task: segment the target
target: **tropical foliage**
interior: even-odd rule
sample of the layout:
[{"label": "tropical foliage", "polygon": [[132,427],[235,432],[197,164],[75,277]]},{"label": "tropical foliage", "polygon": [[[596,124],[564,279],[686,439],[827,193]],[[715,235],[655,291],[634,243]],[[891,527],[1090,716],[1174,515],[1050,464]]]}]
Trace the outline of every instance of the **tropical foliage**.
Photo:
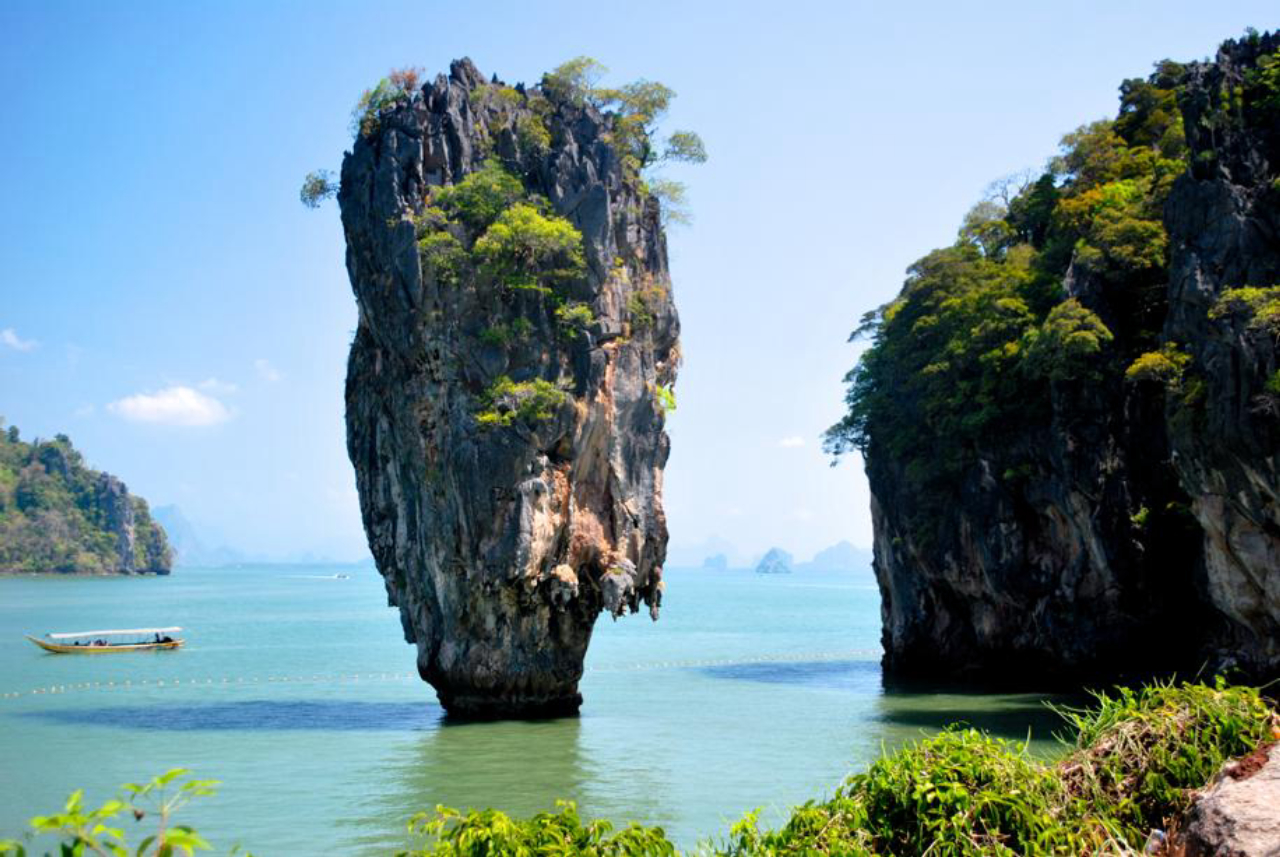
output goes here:
[{"label": "tropical foliage", "polygon": [[[104,489],[106,475],[88,468],[66,435],[58,435],[52,440],[23,442],[16,427],[0,435],[0,572],[58,572],[111,573],[120,570],[122,545],[116,531],[113,508]],[[138,497],[127,497],[133,516],[134,537],[132,564],[137,569],[149,569],[158,558],[168,567],[169,550],[163,529],[151,519],[146,501]]]},{"label": "tropical foliage", "polygon": [[[124,784],[120,796],[108,800],[94,810],[86,806],[82,790],[77,790],[70,796],[60,812],[31,819],[28,839],[49,835],[60,840],[60,854],[64,857],[95,855],[102,857],[173,857],[180,854],[190,856],[197,850],[210,850],[210,845],[189,826],[172,824],[173,815],[194,799],[215,794],[216,781],[191,779],[189,770],[179,768],[171,770],[142,784]],[[125,830],[130,815],[136,824],[146,820],[156,831],[143,837],[135,848],[130,846]],[[0,854],[4,857],[27,857],[27,843],[16,840],[0,840]]]},{"label": "tropical foliage", "polygon": [[607,68],[593,58],[580,56],[563,64],[543,77],[541,89],[550,99],[582,106],[589,105],[604,112],[610,121],[609,140],[617,150],[626,176],[636,179],[664,205],[664,216],[672,222],[687,222],[689,218],[684,184],[662,176],[655,170],[663,164],[680,163],[700,164],[707,160],[706,147],[698,133],[678,129],[659,141],[658,128],[676,94],[672,89],[658,82],[640,80],[614,88],[600,86],[599,82],[607,72]]},{"label": "tropical foliage", "polygon": [[[858,449],[875,459],[901,462],[909,486],[947,503],[962,475],[993,449],[1007,450],[1046,423],[1054,389],[1114,381],[1142,351],[1156,348],[1163,319],[1168,243],[1162,221],[1162,207],[1175,177],[1186,168],[1186,146],[1175,93],[1181,66],[1163,61],[1148,80],[1128,80],[1122,85],[1118,118],[1086,125],[1063,138],[1061,152],[1038,177],[1014,177],[998,182],[964,220],[954,245],[930,253],[911,267],[899,297],[866,317],[854,336],[869,336],[872,344],[846,378],[848,414],[826,433],[826,448],[835,455]],[[1118,353],[1116,337],[1092,306],[1066,295],[1062,284],[1070,266],[1073,277],[1093,294],[1105,294],[1113,309],[1137,329],[1126,331],[1126,353]]]}]

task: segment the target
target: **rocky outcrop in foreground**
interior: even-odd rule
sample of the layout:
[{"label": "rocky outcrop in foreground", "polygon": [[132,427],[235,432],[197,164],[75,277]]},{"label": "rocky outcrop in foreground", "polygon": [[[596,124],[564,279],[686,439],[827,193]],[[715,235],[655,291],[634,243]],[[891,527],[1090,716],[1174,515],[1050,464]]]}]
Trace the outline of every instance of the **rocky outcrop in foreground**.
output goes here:
[{"label": "rocky outcrop in foreground", "polygon": [[1263,680],[1280,674],[1280,145],[1280,40],[1274,33],[1225,43],[1213,63],[1160,63],[1151,79],[1125,81],[1118,118],[1082,128],[1064,141],[1064,156],[1039,180],[973,209],[957,243],[917,262],[900,297],[870,322],[877,341],[850,380],[850,415],[829,435],[836,452],[856,445],[864,453],[873,499],[876,571],[882,593],[885,663],[891,675],[964,676],[1007,682],[1109,678],[1170,671],[1233,670]]},{"label": "rocky outcrop in foreground", "polygon": [[115,476],[89,469],[64,434],[51,441],[22,442],[16,428],[0,435],[0,573],[145,574],[169,574],[173,558],[163,528],[151,518],[145,499],[130,494],[124,483]]},{"label": "rocky outcrop in foreground", "polygon": [[1166,853],[1173,857],[1275,857],[1280,854],[1280,744],[1272,742],[1264,745],[1250,755],[1229,764],[1221,775],[1198,795],[1183,821],[1183,827],[1173,838]]},{"label": "rocky outcrop in foreground", "polygon": [[399,607],[406,640],[417,645],[418,670],[450,712],[475,716],[542,715],[577,711],[584,655],[598,614],[617,616],[645,607],[658,618],[667,533],[660,495],[669,442],[663,428],[680,354],[658,201],[647,193],[619,148],[622,130],[571,87],[513,87],[485,79],[468,59],[423,87],[404,79],[373,92],[353,149],[344,160],[339,197],[347,243],[347,268],[360,311],[346,386],[348,450],[356,471],[364,525],[391,603]]}]

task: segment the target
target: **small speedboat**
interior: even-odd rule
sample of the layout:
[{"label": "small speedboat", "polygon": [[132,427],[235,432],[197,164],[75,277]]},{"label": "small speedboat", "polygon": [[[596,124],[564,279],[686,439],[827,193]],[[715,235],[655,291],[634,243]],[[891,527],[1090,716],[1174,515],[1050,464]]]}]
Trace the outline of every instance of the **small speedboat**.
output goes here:
[{"label": "small speedboat", "polygon": [[27,639],[42,649],[52,653],[92,654],[112,652],[177,649],[183,645],[184,639],[171,636],[183,630],[179,627],[151,628],[108,630],[46,634],[43,639],[25,635]]}]

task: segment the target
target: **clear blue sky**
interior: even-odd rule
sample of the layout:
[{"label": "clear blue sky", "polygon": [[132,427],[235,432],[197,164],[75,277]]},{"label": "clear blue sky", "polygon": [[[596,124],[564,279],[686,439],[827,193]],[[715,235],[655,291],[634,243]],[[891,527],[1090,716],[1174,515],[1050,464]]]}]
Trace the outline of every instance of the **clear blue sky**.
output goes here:
[{"label": "clear blue sky", "polygon": [[1114,112],[1119,81],[1148,73],[1154,60],[1205,58],[1225,37],[1278,25],[1275,2],[709,3],[101,3],[8,0],[0,9],[0,83],[6,120],[0,140],[0,412],[28,436],[68,432],[95,466],[117,473],[154,504],[176,503],[196,522],[245,551],[358,558],[365,550],[341,426],[345,353],[355,321],[336,206],[309,212],[296,200],[300,179],[310,168],[338,166],[348,141],[347,116],[357,94],[393,66],[419,65],[433,74],[464,54],[508,82],[537,80],[542,71],[580,53],[603,60],[617,81],[649,76],[679,92],[669,124],[701,132],[712,159],[687,173],[696,220],[671,236],[672,268],[685,334],[665,494],[674,543],[692,544],[719,534],[750,555],[778,543],[802,557],[841,538],[870,545],[868,496],[858,460],[828,468],[818,435],[841,414],[841,377],[857,354],[844,339],[862,313],[893,296],[910,261],[953,238],[958,221],[992,178],[1045,161],[1064,131]]}]

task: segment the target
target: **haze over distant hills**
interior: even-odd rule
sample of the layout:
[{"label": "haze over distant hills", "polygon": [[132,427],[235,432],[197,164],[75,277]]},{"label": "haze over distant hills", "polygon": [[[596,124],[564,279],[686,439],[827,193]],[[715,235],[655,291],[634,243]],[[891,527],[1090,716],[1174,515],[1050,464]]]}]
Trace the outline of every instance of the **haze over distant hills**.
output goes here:
[{"label": "haze over distant hills", "polygon": [[[709,570],[740,569],[755,568],[764,556],[764,552],[752,556],[741,552],[730,542],[718,536],[711,536],[701,541],[679,545],[674,544],[669,548],[666,565],[671,568],[700,568]],[[792,564],[796,572],[855,572],[870,571],[872,559],[871,549],[860,548],[845,539],[818,552],[809,560]]]},{"label": "haze over distant hills", "polygon": [[153,509],[152,515],[166,529],[177,567],[220,567],[247,564],[308,564],[331,565],[371,565],[370,557],[333,557],[308,551],[274,555],[246,552],[227,545],[220,539],[186,517],[180,507],[171,504]]}]

